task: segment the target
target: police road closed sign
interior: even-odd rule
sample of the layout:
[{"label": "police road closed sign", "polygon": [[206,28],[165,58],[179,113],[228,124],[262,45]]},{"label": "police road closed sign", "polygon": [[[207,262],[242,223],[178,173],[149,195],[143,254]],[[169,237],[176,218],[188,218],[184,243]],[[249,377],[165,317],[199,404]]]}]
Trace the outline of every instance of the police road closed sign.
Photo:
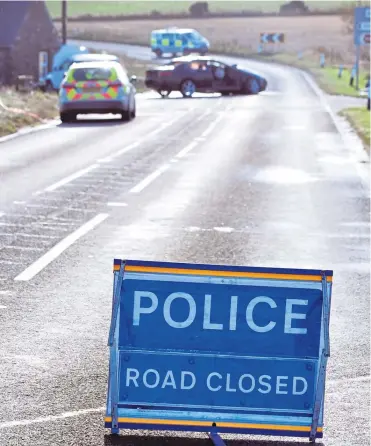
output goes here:
[{"label": "police road closed sign", "polygon": [[106,425],[115,434],[122,428],[165,429],[226,432],[255,433],[260,435],[305,436],[313,440],[322,436],[323,418],[323,401],[326,365],[329,354],[328,327],[332,278],[332,271],[240,267],[114,260],[114,294],[109,344],[111,349]]}]

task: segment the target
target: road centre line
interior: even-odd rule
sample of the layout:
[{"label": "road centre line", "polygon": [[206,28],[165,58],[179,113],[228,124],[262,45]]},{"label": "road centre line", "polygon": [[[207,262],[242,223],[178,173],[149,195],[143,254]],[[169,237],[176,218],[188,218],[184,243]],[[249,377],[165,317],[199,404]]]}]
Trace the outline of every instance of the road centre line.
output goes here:
[{"label": "road centre line", "polygon": [[62,419],[70,418],[80,416],[86,415],[92,413],[100,413],[105,411],[105,406],[100,408],[84,409],[76,411],[66,412],[59,415],[48,416],[46,417],[40,417],[35,419],[29,420],[25,420],[27,419],[21,420],[11,421],[0,423],[0,430],[10,428],[35,424],[56,421]]},{"label": "road centre line", "polygon": [[140,192],[151,183],[158,177],[167,170],[170,166],[169,164],[165,164],[153,172],[149,175],[143,180],[135,186],[128,192],[133,193],[138,193]]},{"label": "road centre line", "polygon": [[193,141],[180,151],[176,156],[176,158],[181,158],[183,157],[194,148],[198,145],[198,143],[197,141]]},{"label": "road centre line", "polygon": [[105,220],[110,215],[101,213],[97,215],[60,241],[41,257],[28,267],[13,280],[18,281],[27,281],[31,279],[35,276],[49,264],[53,261],[69,247],[75,242]]},{"label": "road centre line", "polygon": [[221,119],[222,119],[223,115],[219,115],[206,129],[201,135],[201,137],[205,137],[210,133],[211,133],[214,128]]},{"label": "road centre line", "polygon": [[99,167],[99,164],[94,164],[86,168],[78,171],[51,185],[44,189],[45,192],[50,192],[54,191],[60,187],[82,176]]},{"label": "road centre line", "polygon": [[116,207],[124,207],[128,206],[128,204],[123,202],[109,202],[108,201],[107,206]]}]

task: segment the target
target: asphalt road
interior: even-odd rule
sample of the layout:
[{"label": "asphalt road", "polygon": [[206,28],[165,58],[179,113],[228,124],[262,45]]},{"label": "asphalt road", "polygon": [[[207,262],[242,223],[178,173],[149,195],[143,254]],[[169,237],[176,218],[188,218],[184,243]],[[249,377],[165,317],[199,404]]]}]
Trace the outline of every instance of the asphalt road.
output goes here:
[{"label": "asphalt road", "polygon": [[[331,353],[327,380],[324,446],[360,446],[369,444],[370,340],[369,240],[370,236],[368,170],[361,152],[351,146],[342,121],[335,124],[325,98],[302,73],[288,68],[252,64],[267,74],[269,90],[256,97],[221,97],[213,95],[184,99],[175,96],[164,100],[150,94],[138,98],[138,118],[126,124],[113,120],[82,121],[76,124],[56,124],[47,129],[0,143],[0,378],[0,446],[48,446],[67,445],[96,446],[104,444],[103,422],[108,369],[108,349],[106,345],[111,311],[113,257],[265,266],[326,268],[335,270],[331,320]],[[127,445],[207,445],[206,435],[186,435],[181,438],[145,437],[146,432],[129,432],[116,444]],[[249,445],[296,445],[302,442],[274,440],[268,443],[256,437],[245,437]],[[225,435],[229,445],[246,445],[241,438]]]}]

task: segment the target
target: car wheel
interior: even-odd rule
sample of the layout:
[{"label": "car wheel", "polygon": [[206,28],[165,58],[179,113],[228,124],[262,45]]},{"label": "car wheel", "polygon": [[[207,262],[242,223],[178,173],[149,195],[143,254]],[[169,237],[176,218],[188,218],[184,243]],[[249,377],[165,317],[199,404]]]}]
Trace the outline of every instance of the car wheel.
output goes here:
[{"label": "car wheel", "polygon": [[251,77],[245,82],[243,90],[244,94],[256,95],[257,94],[260,92],[260,86],[258,80],[255,78]]},{"label": "car wheel", "polygon": [[129,111],[122,111],[121,114],[121,121],[126,122],[130,121],[132,118],[132,111],[128,110]]},{"label": "car wheel", "polygon": [[136,116],[136,104],[134,104],[134,107],[132,111],[131,112],[131,119],[134,119]]},{"label": "car wheel", "polygon": [[61,112],[60,115],[60,119],[62,122],[63,123],[68,123],[72,122],[76,120],[76,115],[72,113],[68,112]]},{"label": "car wheel", "polygon": [[183,97],[190,98],[194,94],[196,90],[196,86],[194,82],[192,80],[188,79],[187,79],[183,81],[180,86],[180,92],[182,93]]},{"label": "car wheel", "polygon": [[163,53],[162,52],[160,49],[156,49],[155,52],[156,56],[159,58],[161,58]]},{"label": "car wheel", "polygon": [[171,91],[172,90],[158,90],[159,95],[164,98],[164,97],[168,97],[170,95]]},{"label": "car wheel", "polygon": [[220,95],[224,96],[228,96],[232,93],[230,92],[224,91],[220,93],[222,94]]},{"label": "car wheel", "polygon": [[54,91],[53,85],[52,85],[50,81],[47,81],[45,87],[45,92],[50,93]]}]

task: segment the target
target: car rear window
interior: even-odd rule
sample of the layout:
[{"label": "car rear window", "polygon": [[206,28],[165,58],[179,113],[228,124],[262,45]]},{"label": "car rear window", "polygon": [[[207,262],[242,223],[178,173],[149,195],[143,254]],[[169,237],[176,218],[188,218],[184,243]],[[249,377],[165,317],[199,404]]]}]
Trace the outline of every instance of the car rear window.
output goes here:
[{"label": "car rear window", "polygon": [[112,69],[112,68],[95,67],[93,68],[78,68],[74,69],[73,76],[74,80],[77,81],[86,81],[95,80],[99,81],[103,80],[107,80],[111,77]]}]

